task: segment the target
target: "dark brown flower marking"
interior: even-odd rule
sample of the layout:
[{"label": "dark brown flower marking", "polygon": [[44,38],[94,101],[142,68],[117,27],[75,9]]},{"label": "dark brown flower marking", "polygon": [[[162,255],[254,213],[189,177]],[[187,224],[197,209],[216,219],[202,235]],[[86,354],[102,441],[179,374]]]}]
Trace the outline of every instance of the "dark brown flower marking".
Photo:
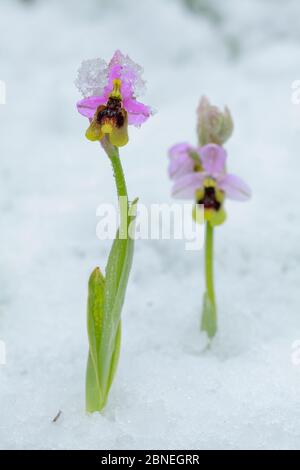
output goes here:
[{"label": "dark brown flower marking", "polygon": [[221,208],[221,203],[217,200],[216,191],[214,187],[205,187],[204,190],[204,194],[203,198],[197,201],[198,204],[203,204],[205,209],[213,209],[217,211]]},{"label": "dark brown flower marking", "polygon": [[98,124],[103,125],[107,123],[111,124],[114,127],[120,128],[124,125],[126,117],[126,112],[124,108],[122,108],[122,102],[120,98],[110,97],[106,105],[99,106],[96,112],[96,120]]}]

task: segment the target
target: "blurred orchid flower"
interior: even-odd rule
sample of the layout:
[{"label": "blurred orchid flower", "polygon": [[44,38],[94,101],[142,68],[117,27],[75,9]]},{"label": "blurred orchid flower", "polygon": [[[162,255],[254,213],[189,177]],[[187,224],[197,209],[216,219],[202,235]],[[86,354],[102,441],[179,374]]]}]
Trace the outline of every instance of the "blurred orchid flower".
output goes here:
[{"label": "blurred orchid flower", "polygon": [[210,143],[214,143],[222,145],[227,141],[232,134],[233,130],[233,121],[229,110],[226,106],[223,113],[215,106],[211,105],[207,97],[203,96],[200,101],[197,112],[198,116],[197,128],[199,143],[203,145]]},{"label": "blurred orchid flower", "polygon": [[108,135],[111,144],[117,147],[125,146],[128,142],[128,125],[141,126],[150,116],[153,113],[150,107],[138,101],[136,97],[141,94],[145,87],[145,83],[141,78],[143,71],[141,67],[129,58],[117,50],[108,65],[101,59],[88,60],[83,62],[78,72],[78,76],[75,84],[84,96],[82,100],[77,103],[78,112],[90,120],[90,125],[86,132],[86,137],[92,141],[101,141],[105,135]]},{"label": "blurred orchid flower", "polygon": [[195,199],[197,204],[204,205],[204,212],[205,220],[209,221],[212,225],[219,225],[225,221],[226,215],[223,205],[225,197],[240,201],[246,201],[251,195],[251,191],[247,184],[241,179],[235,175],[226,173],[225,163],[226,165],[227,154],[224,148],[216,144],[208,144],[196,150],[204,171],[194,171],[194,169],[186,172],[176,179],[172,191],[172,195],[177,198],[188,199]]}]

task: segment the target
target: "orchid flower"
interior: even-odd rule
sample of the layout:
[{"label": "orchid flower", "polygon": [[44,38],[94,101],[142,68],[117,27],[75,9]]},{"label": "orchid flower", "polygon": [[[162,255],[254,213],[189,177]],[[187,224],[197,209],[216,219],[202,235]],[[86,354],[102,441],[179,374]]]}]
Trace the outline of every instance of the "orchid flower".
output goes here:
[{"label": "orchid flower", "polygon": [[199,147],[194,147],[187,143],[179,143],[169,149],[169,165],[168,170],[169,176],[173,181],[172,195],[176,198],[191,199],[195,201],[193,217],[196,222],[201,221],[201,217],[197,217],[200,207],[204,207],[204,220],[206,224],[205,251],[205,267],[206,291],[204,296],[201,323],[201,329],[206,332],[210,339],[214,336],[217,330],[217,316],[213,277],[213,228],[223,223],[227,219],[224,205],[226,198],[244,202],[251,197],[251,191],[248,185],[240,178],[227,172],[227,152],[221,145],[231,136],[233,129],[233,122],[228,107],[223,113],[216,107],[211,105],[206,97],[202,97],[198,110],[198,120],[197,124]]},{"label": "orchid flower", "polygon": [[124,56],[118,49],[108,65],[100,59],[84,61],[78,72],[78,79],[74,82],[85,97],[77,103],[78,112],[90,120],[90,125],[86,132],[86,137],[92,141],[101,141],[105,135],[109,136],[110,143],[117,147],[122,147],[128,143],[128,125],[134,125],[138,127],[142,124],[151,116],[152,112],[150,107],[136,100],[136,98],[144,89],[145,83],[141,77],[143,70],[139,65],[134,62],[127,56]]},{"label": "orchid flower", "polygon": [[88,118],[90,123],[85,136],[92,141],[100,141],[103,148],[112,163],[118,195],[120,211],[120,226],[110,252],[104,276],[98,267],[93,270],[89,280],[88,293],[87,324],[89,344],[89,349],[86,378],[86,410],[90,412],[101,411],[105,406],[118,364],[121,338],[121,312],[123,304],[133,257],[133,242],[135,212],[137,200],[128,203],[127,189],[118,148],[128,143],[128,124],[139,126],[147,120],[151,114],[151,108],[137,101],[136,97],[144,86],[144,82],[141,77],[142,68],[128,57],[123,55],[120,51],[116,51],[108,65],[101,59],[84,61],[78,72],[78,76],[75,83],[85,98],[77,103],[78,112]]},{"label": "orchid flower", "polygon": [[[241,179],[235,175],[226,173],[226,166],[227,154],[224,148],[216,144],[208,144],[196,150],[199,157],[199,163],[195,163],[192,171],[186,172],[181,176],[175,178],[172,194],[175,198],[190,199],[195,199],[196,203],[204,206],[204,219],[210,222],[211,225],[219,225],[225,221],[226,215],[224,208],[224,201],[226,197],[234,200],[243,201],[247,200],[251,194],[250,187]],[[194,163],[194,160],[188,157],[190,161]],[[185,161],[185,168],[189,164]],[[196,151],[192,154],[197,155]],[[183,165],[181,169],[183,172]]]}]

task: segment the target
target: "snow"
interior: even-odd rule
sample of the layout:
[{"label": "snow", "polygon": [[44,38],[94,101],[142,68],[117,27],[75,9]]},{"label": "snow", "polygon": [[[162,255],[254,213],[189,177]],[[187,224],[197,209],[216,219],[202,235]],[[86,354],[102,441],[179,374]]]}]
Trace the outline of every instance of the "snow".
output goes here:
[{"label": "snow", "polygon": [[[0,340],[6,342],[6,365],[0,365],[0,449],[300,449],[300,366],[292,358],[294,342],[300,339],[300,310],[299,287],[300,263],[299,233],[300,105],[291,104],[292,82],[299,79],[299,1],[235,0],[203,2],[202,14],[197,15],[176,0],[110,0],[31,2],[2,0],[0,22],[1,79],[6,82],[7,104],[0,106],[1,265],[0,276]],[[87,416],[84,411],[84,381],[87,352],[86,321],[85,317],[88,275],[97,264],[104,268],[110,244],[96,239],[96,210],[99,203],[116,201],[111,167],[100,147],[83,138],[87,123],[74,107],[80,96],[73,83],[82,60],[98,57],[108,60],[118,47],[144,67],[148,86],[145,101],[159,111],[142,129],[130,128],[130,143],[121,153],[131,197],[139,196],[141,203],[171,202],[166,153],[169,146],[178,141],[195,142],[195,109],[203,92],[214,104],[230,106],[236,129],[227,146],[230,171],[243,177],[254,190],[250,203],[227,203],[228,221],[216,233],[216,281],[220,330],[211,348],[207,349],[198,329],[203,285],[203,252],[186,252],[182,241],[138,241],[123,316],[122,352],[117,375],[105,413]],[[60,409],[63,413],[55,423],[51,422]]]},{"label": "snow", "polygon": [[105,61],[99,57],[95,59],[84,60],[79,68],[77,77],[75,81],[75,85],[84,97],[91,96],[102,96],[103,90],[107,84],[108,77],[107,70],[107,65]]}]

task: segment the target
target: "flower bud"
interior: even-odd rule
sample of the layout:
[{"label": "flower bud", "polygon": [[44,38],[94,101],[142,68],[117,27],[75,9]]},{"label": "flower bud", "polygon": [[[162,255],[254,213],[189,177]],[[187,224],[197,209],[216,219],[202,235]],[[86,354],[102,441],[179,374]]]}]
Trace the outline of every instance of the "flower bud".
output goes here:
[{"label": "flower bud", "polygon": [[211,143],[222,145],[229,139],[233,131],[233,121],[229,110],[226,106],[223,113],[215,106],[211,105],[207,97],[203,96],[200,101],[197,111],[198,117],[197,130],[199,142],[201,146]]}]

